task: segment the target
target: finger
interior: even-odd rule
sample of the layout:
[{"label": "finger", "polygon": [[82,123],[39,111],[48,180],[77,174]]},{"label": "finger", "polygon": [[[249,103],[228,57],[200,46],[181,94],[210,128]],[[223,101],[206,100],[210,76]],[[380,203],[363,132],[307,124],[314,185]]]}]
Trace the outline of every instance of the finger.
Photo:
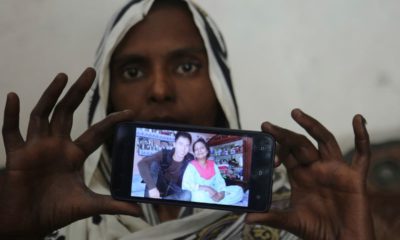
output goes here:
[{"label": "finger", "polygon": [[296,167],[300,164],[301,166],[301,162],[300,162],[292,155],[288,149],[289,148],[281,147],[277,152],[277,157],[284,165],[288,170]]},{"label": "finger", "polygon": [[89,215],[104,214],[124,214],[134,216],[140,216],[142,215],[142,211],[140,206],[139,205],[135,203],[131,203],[115,200],[111,197],[106,195],[94,194],[93,197],[88,204],[91,206],[87,209],[90,209]]},{"label": "finger", "polygon": [[279,155],[275,155],[274,158],[274,168],[276,168],[280,166],[282,162],[281,161],[279,157],[277,156]]},{"label": "finger", "polygon": [[49,127],[48,119],[49,115],[57,101],[65,86],[67,82],[68,76],[62,73],[59,73],[52,82],[43,93],[38,102],[32,111],[30,115],[30,119],[29,123],[27,136],[27,140],[40,135],[44,135],[48,133],[48,125]]},{"label": "finger", "polygon": [[281,151],[281,147],[278,142],[277,144],[276,142],[275,149],[274,164],[274,168],[275,168],[279,167],[282,163],[281,158],[279,156],[279,152]]},{"label": "finger", "polygon": [[128,110],[124,110],[126,111],[112,113],[103,120],[94,125],[87,130],[78,138],[74,141],[77,146],[81,148],[87,157],[89,155],[103,143],[106,139],[112,133],[113,127],[115,124],[123,121],[127,121],[132,119],[132,111]]},{"label": "finger", "polygon": [[[295,160],[299,162],[300,164],[305,165],[309,164],[318,160],[319,156],[318,152],[314,145],[304,136],[300,134],[295,133],[291,131],[272,124],[268,122],[264,122],[262,125],[262,130],[273,135],[276,140],[280,145],[280,149],[278,149],[278,155],[281,160],[285,163],[285,159],[288,160],[288,153],[292,154]],[[290,165],[290,168],[298,164],[286,162],[286,166]]]},{"label": "finger", "polygon": [[355,136],[355,153],[353,157],[352,165],[356,170],[361,172],[365,176],[367,175],[370,160],[371,152],[370,147],[369,136],[365,125],[366,123],[365,119],[360,115],[359,114],[353,117],[353,128]]},{"label": "finger", "polygon": [[318,143],[319,149],[324,159],[341,159],[342,157],[341,151],[339,146],[335,138],[332,133],[325,128],[322,124],[315,119],[308,115],[304,113],[299,109],[294,109],[292,112],[292,116],[294,120],[308,132]]},{"label": "finger", "polygon": [[51,132],[55,135],[60,136],[69,136],[72,127],[73,119],[73,113],[81,103],[92,85],[96,74],[94,68],[87,68],[81,75],[78,79],[71,87],[66,94],[62,99],[57,105],[54,111],[50,124],[51,128]]},{"label": "finger", "polygon": [[19,117],[20,105],[18,96],[14,93],[8,93],[4,113],[2,132],[5,148],[6,153],[12,152],[17,149],[25,143],[21,135],[19,127]]}]

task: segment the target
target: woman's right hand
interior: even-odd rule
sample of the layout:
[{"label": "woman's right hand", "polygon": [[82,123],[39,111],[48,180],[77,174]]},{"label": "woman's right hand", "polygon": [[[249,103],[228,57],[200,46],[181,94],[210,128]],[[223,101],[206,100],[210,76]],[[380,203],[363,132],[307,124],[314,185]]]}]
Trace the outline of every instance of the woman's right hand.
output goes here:
[{"label": "woman's right hand", "polygon": [[215,202],[219,202],[224,198],[225,194],[226,193],[222,191],[220,192],[215,192],[217,193],[213,195],[212,198]]},{"label": "woman's right hand", "polygon": [[277,154],[280,160],[286,167],[291,188],[290,206],[286,209],[272,209],[268,212],[262,213],[249,213],[246,219],[248,223],[259,223],[278,228],[287,230],[297,235],[303,239],[357,239],[370,240],[374,239],[374,229],[366,186],[366,179],[370,158],[369,136],[365,124],[364,118],[360,115],[356,115],[353,119],[353,125],[355,145],[355,151],[351,165],[344,160],[340,147],[333,134],[324,126],[320,122],[296,108],[292,113],[293,119],[306,130],[317,143],[315,146],[306,136],[265,122],[262,126],[263,131],[272,134],[278,142],[279,146]]},{"label": "woman's right hand", "polygon": [[205,191],[210,195],[208,196],[213,197],[217,192],[216,190],[209,186],[204,185],[200,185],[199,188],[201,190]]},{"label": "woman's right hand", "polygon": [[71,87],[63,98],[57,103],[58,99],[67,83],[67,76],[59,73],[43,94],[31,113],[26,140],[22,137],[19,128],[19,99],[15,93],[8,93],[5,109],[3,127],[2,131],[6,150],[6,169],[0,176],[0,238],[27,238],[32,239],[39,238],[52,231],[79,219],[102,213],[116,214],[121,213],[135,215],[140,214],[140,208],[136,205],[114,200],[109,196],[105,196],[94,193],[84,184],[83,173],[83,165],[86,158],[103,143],[116,123],[131,119],[131,111],[125,111],[112,114],[89,129],[73,141],[70,136],[73,120],[73,113],[80,104],[92,84],[95,77],[95,71],[90,68],[83,72],[79,78]]},{"label": "woman's right hand", "polygon": [[156,188],[152,188],[154,189],[150,189],[149,192],[149,197],[154,198],[160,198],[160,193],[158,189]]}]

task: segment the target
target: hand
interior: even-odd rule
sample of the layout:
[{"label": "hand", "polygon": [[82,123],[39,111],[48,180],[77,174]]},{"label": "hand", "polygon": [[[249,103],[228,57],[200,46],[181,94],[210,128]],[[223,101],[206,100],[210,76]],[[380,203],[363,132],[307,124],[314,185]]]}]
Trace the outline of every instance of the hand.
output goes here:
[{"label": "hand", "polygon": [[212,197],[212,198],[215,202],[219,202],[220,201],[224,198],[225,194],[223,191],[221,192],[216,192]]},{"label": "hand", "polygon": [[[95,77],[95,70],[88,68],[72,86],[61,100],[57,103],[59,97],[67,83],[67,75],[59,74],[44,92],[37,104],[31,112],[26,140],[23,139],[19,130],[19,99],[15,93],[8,93],[4,114],[3,135],[6,152],[6,171],[0,175],[0,238],[23,238],[27,236],[31,239],[38,238],[52,231],[77,220],[101,213],[115,214],[120,213],[135,215],[140,214],[140,209],[137,205],[114,200],[109,196],[100,195],[93,192],[85,186],[83,176],[83,164],[88,155],[98,148],[110,133],[114,124],[131,118],[131,111],[126,111],[112,114],[100,122],[90,128],[75,140],[71,140],[70,134],[73,120],[73,113],[80,104],[92,84]],[[53,111],[52,115],[49,121],[49,114]]]},{"label": "hand", "polygon": [[158,189],[156,188],[152,188],[154,189],[150,189],[149,192],[149,196],[152,198],[160,198],[160,193]]},{"label": "hand", "polygon": [[211,198],[216,194],[217,194],[217,191],[212,188],[212,187],[204,185],[201,185],[200,184],[199,189],[207,192]]},{"label": "hand", "polygon": [[289,180],[291,185],[291,200],[289,208],[284,210],[272,210],[267,213],[260,213],[248,214],[247,223],[264,223],[273,227],[285,229],[305,239],[374,239],[373,227],[366,190],[366,178],[370,155],[369,138],[365,125],[365,121],[361,115],[356,115],[353,120],[353,125],[356,151],[351,164],[347,164],[343,159],[339,146],[333,135],[322,125],[316,120],[297,109],[292,111],[292,117],[301,126],[317,141],[319,147],[316,147],[304,136],[268,123],[262,125],[263,131],[271,133],[276,139],[279,144],[278,153],[279,158],[287,168]]}]

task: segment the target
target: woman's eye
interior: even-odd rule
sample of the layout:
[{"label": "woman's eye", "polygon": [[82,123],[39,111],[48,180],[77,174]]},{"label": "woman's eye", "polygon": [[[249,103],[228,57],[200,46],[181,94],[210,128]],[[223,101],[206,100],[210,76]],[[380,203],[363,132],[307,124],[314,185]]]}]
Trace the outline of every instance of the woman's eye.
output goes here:
[{"label": "woman's eye", "polygon": [[200,64],[193,63],[187,62],[189,63],[184,63],[179,65],[176,70],[177,73],[179,74],[186,75],[194,73],[200,68]]},{"label": "woman's eye", "polygon": [[396,159],[390,159],[379,162],[373,165],[371,171],[372,175],[372,179],[379,187],[384,188],[392,187],[393,188],[399,184],[400,180],[400,166],[396,161]]},{"label": "woman's eye", "polygon": [[144,74],[139,68],[135,67],[128,67],[123,70],[123,75],[125,79],[137,79],[141,77],[143,77]]}]

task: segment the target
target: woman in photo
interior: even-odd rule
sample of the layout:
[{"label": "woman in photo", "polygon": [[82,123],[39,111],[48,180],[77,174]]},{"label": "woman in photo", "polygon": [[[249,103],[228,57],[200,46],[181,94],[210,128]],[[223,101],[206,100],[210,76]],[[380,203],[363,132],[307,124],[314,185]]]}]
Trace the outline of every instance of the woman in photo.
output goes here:
[{"label": "woman in photo", "polygon": [[241,187],[233,185],[231,186],[227,186],[217,166],[214,161],[209,159],[210,151],[208,144],[203,138],[200,138],[193,143],[192,148],[195,158],[194,160],[189,163],[183,176],[182,185],[182,189],[192,191],[192,201],[199,202],[225,204],[236,204],[242,200],[243,196],[243,191]]}]

